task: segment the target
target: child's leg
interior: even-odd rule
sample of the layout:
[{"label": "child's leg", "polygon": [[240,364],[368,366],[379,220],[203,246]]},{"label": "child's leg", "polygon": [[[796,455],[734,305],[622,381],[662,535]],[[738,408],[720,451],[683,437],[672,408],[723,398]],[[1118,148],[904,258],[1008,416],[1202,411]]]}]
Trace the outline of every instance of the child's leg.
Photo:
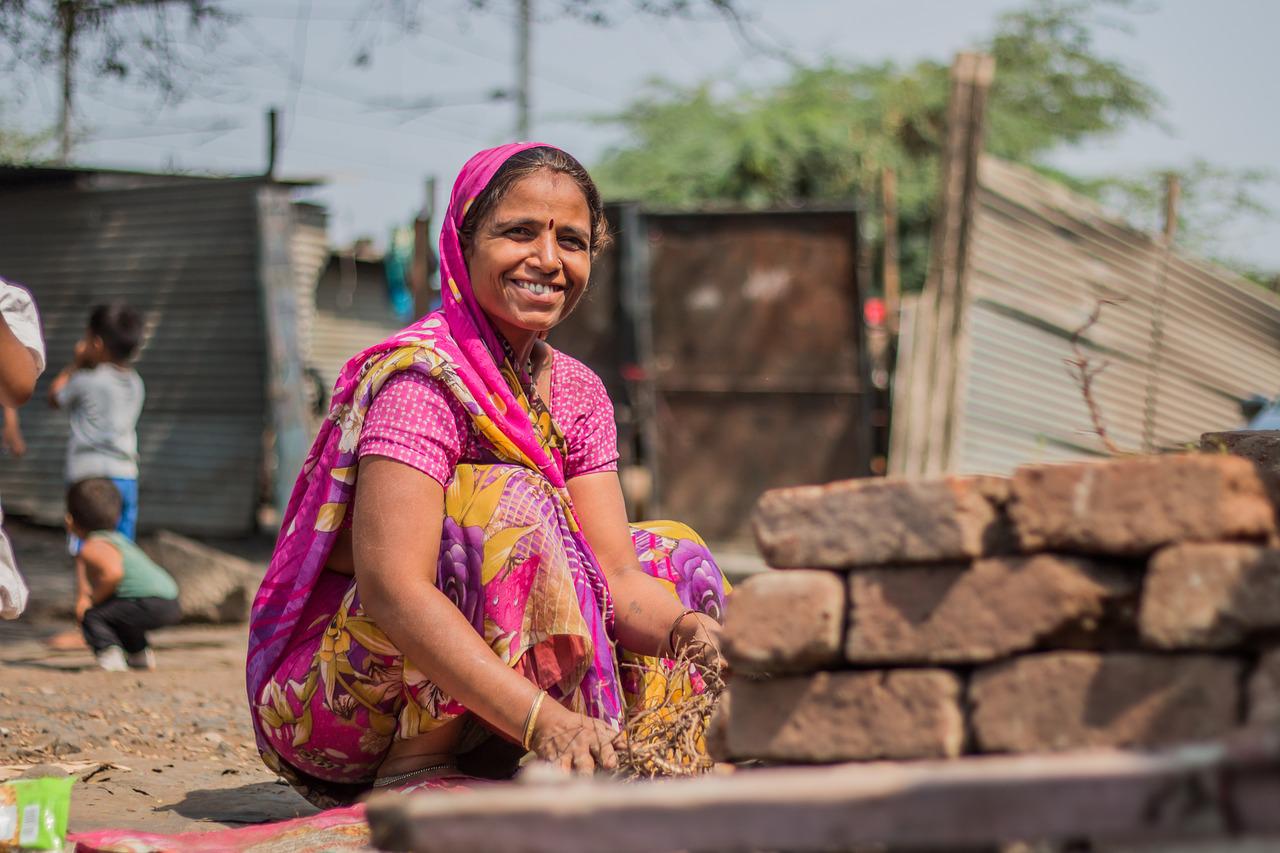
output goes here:
[{"label": "child's leg", "polygon": [[94,652],[100,652],[111,646],[124,647],[124,641],[119,628],[128,625],[130,612],[134,609],[132,602],[126,599],[111,598],[99,605],[92,607],[85,612],[81,625],[86,642]]},{"label": "child's leg", "polygon": [[122,478],[111,478],[111,482],[116,486],[120,493],[122,500],[120,519],[115,530],[136,541],[136,529],[138,510],[138,479]]}]

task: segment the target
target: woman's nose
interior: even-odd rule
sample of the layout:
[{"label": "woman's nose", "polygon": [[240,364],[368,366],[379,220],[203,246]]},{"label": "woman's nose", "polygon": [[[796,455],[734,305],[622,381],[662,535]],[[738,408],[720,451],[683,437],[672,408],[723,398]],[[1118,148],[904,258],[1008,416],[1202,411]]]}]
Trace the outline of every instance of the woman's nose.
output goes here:
[{"label": "woman's nose", "polygon": [[541,235],[534,243],[533,259],[537,268],[545,272],[557,272],[561,266],[559,259],[558,248],[554,234],[548,231]]}]

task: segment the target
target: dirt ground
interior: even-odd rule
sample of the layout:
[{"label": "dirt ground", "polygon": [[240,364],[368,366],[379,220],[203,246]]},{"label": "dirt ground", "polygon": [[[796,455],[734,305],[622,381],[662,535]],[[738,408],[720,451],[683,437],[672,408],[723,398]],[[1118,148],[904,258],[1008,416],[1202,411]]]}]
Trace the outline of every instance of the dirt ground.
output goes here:
[{"label": "dirt ground", "polygon": [[[68,614],[72,601],[72,570],[61,532],[5,521],[33,594],[27,613],[15,622],[0,622],[0,779],[17,773],[16,765],[55,763],[73,765],[80,781],[73,788],[70,831],[104,828],[135,828],[167,833],[238,826],[311,814],[315,810],[265,768],[257,756],[246,706],[243,669],[246,645],[245,626],[180,626],[153,634],[159,669],[153,672],[109,673],[97,669],[89,650],[50,651],[43,640],[76,627]],[[251,552],[262,543],[246,543]]]}]

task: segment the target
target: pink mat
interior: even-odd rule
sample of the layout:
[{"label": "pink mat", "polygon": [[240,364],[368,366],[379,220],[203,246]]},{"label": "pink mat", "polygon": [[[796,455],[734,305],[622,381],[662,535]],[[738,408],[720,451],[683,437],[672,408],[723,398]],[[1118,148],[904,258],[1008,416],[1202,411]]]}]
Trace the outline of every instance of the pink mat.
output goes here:
[{"label": "pink mat", "polygon": [[[348,851],[369,850],[370,837],[363,804],[356,804],[282,822],[231,829],[165,835],[129,830],[98,830],[68,835],[77,853],[158,853],[162,851],[180,851],[184,853],[320,853],[324,851]],[[468,788],[481,783],[471,777],[453,776],[424,781],[398,789],[404,793],[419,791]]]}]

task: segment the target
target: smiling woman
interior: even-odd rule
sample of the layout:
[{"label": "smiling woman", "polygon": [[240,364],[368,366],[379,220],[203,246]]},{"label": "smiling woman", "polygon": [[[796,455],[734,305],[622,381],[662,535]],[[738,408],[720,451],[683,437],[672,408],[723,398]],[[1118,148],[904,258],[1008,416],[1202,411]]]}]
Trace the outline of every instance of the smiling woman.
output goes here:
[{"label": "smiling woman", "polygon": [[347,801],[375,786],[407,786],[457,774],[509,775],[526,751],[583,772],[617,764],[613,743],[630,705],[644,695],[644,672],[688,647],[715,658],[726,585],[703,541],[684,525],[661,521],[629,528],[617,475],[616,426],[602,383],[588,368],[545,343],[546,334],[570,314],[588,286],[592,258],[608,238],[602,204],[594,183],[574,157],[549,146],[518,144],[480,152],[467,163],[455,184],[441,236],[444,307],[348,362],[334,390],[332,409],[299,476],[276,550],[253,608],[247,682],[259,748],[266,763],[318,805]]}]

